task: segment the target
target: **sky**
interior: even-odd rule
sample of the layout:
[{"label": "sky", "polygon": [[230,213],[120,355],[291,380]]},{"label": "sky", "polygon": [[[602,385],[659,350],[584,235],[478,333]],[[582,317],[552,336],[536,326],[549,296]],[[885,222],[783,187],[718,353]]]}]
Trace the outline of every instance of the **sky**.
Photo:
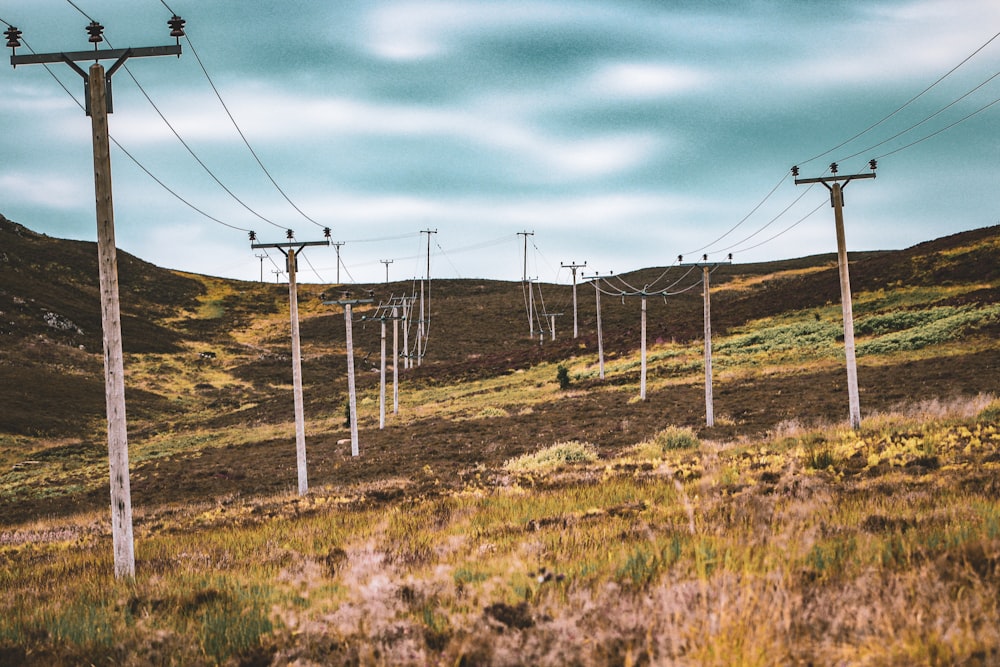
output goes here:
[{"label": "sky", "polygon": [[[835,160],[841,175],[868,172],[868,160],[878,158],[877,179],[854,181],[844,191],[848,251],[902,248],[953,233],[1000,223],[1000,131],[1000,3],[995,0],[489,0],[296,0],[256,3],[239,0],[0,0],[0,19],[24,33],[18,54],[89,50],[86,27],[92,18],[105,26],[103,49],[172,44],[167,21],[174,11],[186,21],[182,57],[130,58],[113,76],[114,111],[110,119],[117,247],[165,268],[249,280],[284,281],[280,251],[250,248],[249,230],[263,243],[283,243],[290,228],[298,242],[322,241],[327,226],[337,247],[307,247],[297,279],[306,282],[375,282],[424,276],[429,252],[431,277],[570,282],[569,264],[585,264],[581,275],[624,271],[700,259],[756,262],[836,252],[835,222],[825,186],[796,185],[789,169],[798,164],[801,178],[826,176]],[[82,111],[83,79],[66,64],[0,67],[0,214],[49,236],[96,241],[90,121]]]}]

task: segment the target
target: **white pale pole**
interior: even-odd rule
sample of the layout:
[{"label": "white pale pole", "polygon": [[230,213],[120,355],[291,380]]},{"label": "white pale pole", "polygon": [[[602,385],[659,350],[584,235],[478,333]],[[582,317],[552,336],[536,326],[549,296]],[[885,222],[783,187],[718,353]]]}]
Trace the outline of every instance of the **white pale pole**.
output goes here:
[{"label": "white pale pole", "polygon": [[345,319],[348,374],[349,404],[351,436],[351,450],[354,457],[359,455],[357,410],[353,342],[352,311],[352,305],[348,303],[344,305]]},{"label": "white pale pole", "polygon": [[394,306],[392,310],[393,326],[393,414],[398,414],[399,405],[398,368],[398,338],[399,330],[398,307]]},{"label": "white pale pole", "polygon": [[287,270],[289,278],[289,290],[292,358],[293,390],[296,443],[296,453],[298,484],[298,491],[300,495],[305,495],[308,491],[303,389],[299,321],[297,301],[296,265],[297,261],[295,249],[289,248],[287,255]]},{"label": "white pale pole", "polygon": [[838,252],[838,261],[841,295],[849,402],[849,417],[852,429],[859,429],[861,421],[853,321],[852,300],[844,226],[842,185],[836,181],[831,187],[831,196],[834,204],[836,233]]},{"label": "white pale pole", "polygon": [[385,318],[381,317],[381,348],[380,371],[380,390],[379,401],[380,421],[379,426],[380,430],[385,428],[386,402],[386,366],[387,362],[386,355],[387,349],[386,340],[387,328]]},{"label": "white pale pole", "polygon": [[711,328],[709,282],[709,268],[704,265],[703,270],[704,326],[705,385],[706,419],[706,425],[710,427],[714,426],[713,385],[712,358]]},{"label": "white pale pole", "polygon": [[646,401],[646,385],[647,369],[646,340],[647,318],[647,298],[645,293],[643,293],[641,303],[641,368],[640,391],[640,400]]}]

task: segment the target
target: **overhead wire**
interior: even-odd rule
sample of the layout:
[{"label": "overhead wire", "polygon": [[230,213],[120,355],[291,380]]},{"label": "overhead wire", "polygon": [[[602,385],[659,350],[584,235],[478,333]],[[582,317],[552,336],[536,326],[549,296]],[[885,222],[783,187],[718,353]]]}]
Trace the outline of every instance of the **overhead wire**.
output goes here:
[{"label": "overhead wire", "polygon": [[[838,160],[838,162],[842,162],[871,151],[913,130],[936,117],[986,85],[1000,75],[1000,70],[967,92],[918,122],[899,132],[869,147]],[[941,129],[941,131],[934,134],[942,132],[959,123],[967,119],[968,117]],[[973,114],[970,114],[970,117],[996,103],[996,100]]]},{"label": "overhead wire", "polygon": [[911,98],[889,114],[860,132],[829,149],[808,159],[798,162],[799,165],[806,164],[822,157],[844,146],[867,133],[893,117],[932,89],[965,64],[1000,36],[1000,32],[997,32],[968,56],[916,95]]},{"label": "overhead wire", "polygon": [[189,47],[222,107],[245,145],[263,172],[286,201],[290,205],[305,219],[320,228],[326,227],[305,213],[288,195],[275,179],[252,146],[222,97],[193,44],[189,35],[185,33],[185,39]]},{"label": "overhead wire", "polygon": [[[250,233],[250,229],[231,224],[209,214],[186,199],[169,186],[149,169],[119,142],[113,135],[109,135],[110,139],[121,152],[163,189],[184,204],[207,219],[234,230]],[[77,105],[81,110],[85,110],[85,105],[81,103],[56,74],[48,64],[43,63],[43,67],[52,78]],[[37,53],[22,36],[20,40],[28,51],[33,54]],[[9,23],[0,19],[8,28],[13,26]]]}]

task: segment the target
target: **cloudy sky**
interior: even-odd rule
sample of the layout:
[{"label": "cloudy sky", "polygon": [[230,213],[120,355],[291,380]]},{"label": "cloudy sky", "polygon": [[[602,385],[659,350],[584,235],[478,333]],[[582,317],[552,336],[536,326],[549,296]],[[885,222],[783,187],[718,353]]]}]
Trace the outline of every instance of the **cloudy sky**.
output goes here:
[{"label": "cloudy sky", "polygon": [[[879,158],[877,179],[854,182],[845,190],[848,249],[889,249],[1000,222],[1000,131],[1000,3],[995,0],[490,0],[365,0],[254,2],[243,0],[0,0],[0,19],[24,32],[20,54],[87,50],[86,24],[98,20],[111,47],[168,45],[170,9],[187,20],[183,57],[133,59],[114,75],[113,170],[118,247],[167,268],[240,278],[274,280],[276,253],[259,261],[246,236],[253,229],[261,242],[284,242],[287,228],[301,241],[322,240],[326,225],[341,245],[341,281],[379,281],[388,275],[397,280],[424,274],[429,240],[433,277],[521,279],[526,231],[530,277],[567,283],[562,263],[587,263],[586,273],[669,265],[680,254],[749,262],[835,251],[833,217],[826,188],[794,184],[788,169],[798,163],[802,177],[821,176],[837,160],[841,174],[867,171],[868,159]],[[66,65],[1,68],[0,213],[39,232],[66,238],[95,240],[90,124],[79,106],[83,80]],[[338,270],[335,248],[309,248],[300,281],[334,282]]]}]

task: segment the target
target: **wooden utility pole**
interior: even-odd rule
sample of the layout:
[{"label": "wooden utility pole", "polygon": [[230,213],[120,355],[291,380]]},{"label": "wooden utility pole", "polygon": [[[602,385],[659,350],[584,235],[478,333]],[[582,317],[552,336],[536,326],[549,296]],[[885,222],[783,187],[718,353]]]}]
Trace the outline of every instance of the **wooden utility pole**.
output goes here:
[{"label": "wooden utility pole", "polygon": [[542,317],[550,319],[550,326],[551,340],[555,342],[556,336],[556,328],[555,324],[556,322],[555,318],[558,316],[562,316],[565,313],[541,313]]},{"label": "wooden utility pole", "polygon": [[529,323],[529,335],[533,340],[534,334],[534,321],[532,297],[532,285],[528,282],[527,267],[527,247],[528,237],[534,235],[534,232],[523,231],[516,234],[524,237],[523,271],[522,276],[522,283],[523,291],[526,291],[527,300],[526,301],[527,316]]},{"label": "wooden utility pole", "polygon": [[[706,426],[710,427],[714,426],[713,374],[712,369],[711,317],[710,312],[710,288],[709,284],[710,268],[707,255],[703,255],[701,263],[688,264],[680,263],[679,266],[701,266],[703,275],[703,298],[704,340],[705,390],[706,416]],[[725,263],[730,263],[732,259],[731,253]],[[715,262],[712,269],[720,263]]]},{"label": "wooden utility pole", "polygon": [[603,339],[601,311],[601,298],[600,280],[611,276],[600,276],[596,274],[591,277],[595,288],[596,302],[596,315],[598,344],[599,366],[599,379],[605,380],[604,356]]},{"label": "wooden utility pole", "polygon": [[267,256],[266,252],[263,254],[255,254],[255,257],[260,260],[260,283],[263,284],[264,271],[263,268],[263,261]]},{"label": "wooden utility pole", "polygon": [[398,357],[399,311],[397,306],[393,306],[392,310],[393,330],[393,415],[398,414],[399,393],[398,378]]},{"label": "wooden utility pole", "polygon": [[387,315],[380,304],[376,318],[380,321],[381,331],[380,379],[379,392],[380,429],[384,429],[385,425],[386,401],[387,331],[387,320],[393,320],[393,395],[394,403],[393,414],[398,414],[398,306],[392,304],[397,300],[390,298],[389,304],[392,309],[392,315]]},{"label": "wooden utility pole", "polygon": [[336,256],[336,283],[341,285],[340,274],[341,261],[340,256],[340,250],[341,246],[345,245],[345,242],[332,242],[331,245],[335,246]]},{"label": "wooden utility pole", "polygon": [[437,230],[426,229],[419,232],[427,235],[426,277],[427,287],[427,303],[426,320],[425,314],[424,281],[421,281],[420,304],[419,318],[417,330],[417,366],[422,365],[422,358],[426,352],[426,345],[429,332],[430,304],[430,249],[431,235],[437,233]]},{"label": "wooden utility pole", "polygon": [[[101,300],[111,501],[114,572],[116,578],[132,578],[135,574],[134,539],[130,485],[122,335],[115,236],[108,114],[112,113],[111,79],[115,72],[130,58],[182,54],[178,39],[183,36],[184,21],[175,15],[167,24],[172,28],[170,35],[178,40],[175,46],[99,50],[97,45],[103,41],[103,26],[93,21],[87,26],[88,40],[94,47],[93,51],[16,55],[21,31],[11,25],[5,33],[12,51],[11,65],[65,63],[82,76],[85,85],[86,113],[91,117],[95,187],[99,276]],[[82,61],[95,61],[86,72],[75,63]],[[106,72],[100,60],[116,60]]]},{"label": "wooden utility pole", "polygon": [[288,241],[281,243],[252,243],[252,249],[269,248],[276,248],[286,256],[286,270],[288,275],[290,312],[294,415],[295,421],[297,473],[299,495],[305,495],[308,491],[306,447],[300,340],[296,275],[297,271],[297,257],[306,246],[329,246],[329,241],[299,242],[294,240],[292,231],[288,230],[287,235]]},{"label": "wooden utility pole", "polygon": [[323,301],[324,305],[339,305],[344,307],[346,348],[348,379],[349,409],[351,436],[351,448],[352,456],[356,457],[359,455],[357,410],[354,355],[353,342],[352,307],[359,304],[368,304],[373,303],[373,298],[361,299],[347,299],[349,295],[345,293],[343,299],[331,302]]},{"label": "wooden utility pole", "polygon": [[838,261],[844,330],[845,353],[848,379],[849,409],[849,416],[852,429],[858,429],[861,422],[855,348],[852,301],[843,216],[843,190],[850,181],[876,177],[877,162],[873,159],[868,162],[872,172],[845,176],[837,176],[838,167],[835,162],[830,165],[831,177],[825,177],[802,179],[797,178],[799,171],[797,166],[792,168],[795,184],[821,183],[830,191],[831,205],[834,209],[838,256]]},{"label": "wooden utility pole", "polygon": [[645,401],[646,397],[647,358],[646,349],[647,313],[647,295],[645,289],[641,294],[641,366],[640,389],[640,400]]},{"label": "wooden utility pole", "polygon": [[389,265],[395,262],[393,260],[378,260],[385,265],[386,275],[385,283],[388,284],[389,282]]},{"label": "wooden utility pole", "polygon": [[561,268],[570,268],[572,272],[573,286],[573,337],[574,339],[578,338],[578,322],[577,299],[577,269],[585,267],[587,266],[586,260],[583,264],[576,264],[574,261],[569,264],[561,263]]}]

